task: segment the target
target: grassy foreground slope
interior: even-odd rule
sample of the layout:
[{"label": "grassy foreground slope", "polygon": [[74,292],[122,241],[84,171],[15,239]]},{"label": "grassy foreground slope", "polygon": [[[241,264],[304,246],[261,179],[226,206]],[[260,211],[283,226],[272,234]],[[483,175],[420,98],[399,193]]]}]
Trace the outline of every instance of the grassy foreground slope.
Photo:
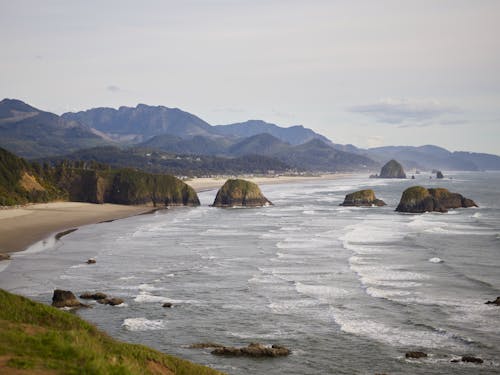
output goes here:
[{"label": "grassy foreground slope", "polygon": [[144,346],[119,342],[106,335],[90,324],[70,313],[12,294],[0,289],[0,373],[5,374],[165,374],[186,375],[190,374],[209,375],[223,374],[215,370],[159,352]]}]

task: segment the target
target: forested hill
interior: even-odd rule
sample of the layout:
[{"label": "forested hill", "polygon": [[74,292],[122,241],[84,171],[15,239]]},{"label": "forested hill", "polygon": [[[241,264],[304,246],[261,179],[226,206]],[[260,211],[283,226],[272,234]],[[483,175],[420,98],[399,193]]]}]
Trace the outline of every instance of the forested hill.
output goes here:
[{"label": "forested hill", "polygon": [[5,206],[58,200],[75,201],[94,203],[140,204],[165,205],[199,205],[199,201],[195,191],[189,186],[174,176],[162,174],[152,174],[131,169],[113,169],[106,165],[90,161],[62,161],[53,166],[46,163],[29,162],[24,159],[20,158],[4,149],[0,148],[0,205]]}]

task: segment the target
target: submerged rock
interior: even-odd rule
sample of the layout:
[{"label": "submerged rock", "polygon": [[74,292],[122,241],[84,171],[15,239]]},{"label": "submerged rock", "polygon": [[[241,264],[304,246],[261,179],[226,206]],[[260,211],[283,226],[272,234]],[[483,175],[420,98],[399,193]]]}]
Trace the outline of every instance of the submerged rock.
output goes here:
[{"label": "submerged rock", "polygon": [[82,294],[81,293],[80,298],[85,299],[90,299],[97,300],[106,299],[107,297],[107,295],[101,292],[92,293],[90,292],[86,292]]},{"label": "submerged rock", "polygon": [[406,352],[405,357],[408,359],[416,359],[425,358],[428,356],[425,352],[417,351],[408,351],[410,352]]},{"label": "submerged rock", "polygon": [[499,306],[500,306],[500,296],[496,298],[496,299],[492,301],[488,301],[484,304],[493,304]]},{"label": "submerged rock", "polygon": [[442,188],[433,188],[429,189],[419,186],[415,186],[407,189],[403,192],[400,202],[396,209],[399,212],[421,213],[428,212],[446,212],[450,209],[458,208],[477,207],[474,201],[464,197],[460,194],[450,192],[446,189]]},{"label": "submerged rock", "polygon": [[71,291],[56,289],[53,293],[52,302],[52,306],[60,308],[65,307],[88,307],[88,305],[81,303]]},{"label": "submerged rock", "polygon": [[96,259],[92,258],[90,258],[85,262],[88,264],[94,264],[96,263]]},{"label": "submerged rock", "polygon": [[218,347],[210,353],[215,355],[238,356],[263,357],[271,357],[288,356],[291,352],[289,349],[278,345],[266,346],[262,344],[258,343],[252,343],[245,347],[240,348],[234,347]]},{"label": "submerged rock", "polygon": [[229,179],[219,190],[213,204],[214,207],[233,207],[237,206],[256,207],[269,205],[273,204],[266,198],[265,198],[257,184],[252,182],[240,179]]},{"label": "submerged rock", "polygon": [[10,258],[10,255],[8,254],[1,254],[0,252],[0,261],[7,260],[11,259]]},{"label": "submerged rock", "polygon": [[385,202],[381,200],[376,198],[373,190],[369,189],[366,190],[362,190],[346,195],[344,201],[340,206],[386,206]]},{"label": "submerged rock", "polygon": [[380,173],[379,178],[406,178],[406,175],[402,166],[400,163],[393,159],[386,163],[382,168]]},{"label": "submerged rock", "polygon": [[120,305],[124,303],[124,300],[120,298],[112,297],[114,298],[110,298],[98,299],[97,302],[101,304],[109,305],[113,306]]},{"label": "submerged rock", "polygon": [[462,355],[461,361],[463,362],[474,363],[481,364],[484,362],[481,358],[467,355],[463,356]]},{"label": "submerged rock", "polygon": [[174,305],[172,304],[173,303],[167,302],[163,304],[162,307],[165,308],[170,308]]},{"label": "submerged rock", "polygon": [[198,349],[215,348],[221,348],[225,347],[223,345],[211,342],[207,342],[203,343],[196,343],[189,346],[190,349]]}]

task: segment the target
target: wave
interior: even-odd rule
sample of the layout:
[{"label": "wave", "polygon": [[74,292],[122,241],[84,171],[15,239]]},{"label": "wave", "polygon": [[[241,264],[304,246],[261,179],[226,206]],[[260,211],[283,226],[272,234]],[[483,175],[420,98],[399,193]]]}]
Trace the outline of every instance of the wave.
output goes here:
[{"label": "wave", "polygon": [[417,329],[413,326],[406,326],[402,324],[398,326],[394,326],[377,321],[364,317],[359,317],[351,311],[348,312],[337,309],[334,313],[334,319],[342,331],[362,337],[367,337],[373,340],[394,346],[437,348],[449,347],[464,350],[467,346],[464,342],[465,340],[456,335],[443,330],[429,329]]},{"label": "wave", "polygon": [[166,328],[164,320],[149,320],[143,317],[137,318],[128,318],[123,321],[122,326],[127,330],[135,332],[142,331],[157,330],[161,330]]},{"label": "wave", "polygon": [[323,285],[318,285],[304,284],[300,282],[295,282],[295,288],[298,293],[310,296],[316,298],[322,302],[331,303],[334,299],[349,296],[349,291],[345,289],[331,286]]}]

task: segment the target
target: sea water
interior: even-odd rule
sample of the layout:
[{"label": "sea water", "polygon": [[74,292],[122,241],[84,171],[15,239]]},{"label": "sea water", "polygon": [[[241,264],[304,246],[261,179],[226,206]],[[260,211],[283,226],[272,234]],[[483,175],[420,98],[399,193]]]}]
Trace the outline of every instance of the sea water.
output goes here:
[{"label": "sea water", "polygon": [[[78,314],[119,340],[149,345],[157,349],[234,374],[463,374],[500,372],[500,307],[484,304],[500,294],[500,173],[487,172],[465,173],[447,173],[444,180],[429,179],[429,174],[416,175],[417,180],[386,180],[355,176],[343,179],[261,186],[262,191],[275,205],[263,208],[223,209],[210,207],[216,191],[201,192],[202,207],[172,209],[112,222],[83,227],[57,241],[34,247],[35,251],[14,254],[11,262],[0,274],[0,287],[49,304],[54,288],[73,290],[76,294],[86,291],[101,291],[126,301],[118,307],[96,305],[91,309],[80,309]],[[404,189],[415,184],[444,187],[475,200],[480,207],[452,210],[448,213],[402,214],[394,211]],[[211,355],[209,349],[189,349],[190,344],[209,341],[232,346],[244,346],[252,342],[283,345],[293,350],[289,357],[265,359],[220,357]],[[363,208],[339,206],[346,194],[364,188],[372,188],[388,206]],[[465,354],[481,357],[485,364],[450,363]],[[405,360],[405,351],[420,350],[429,354],[428,359]],[[84,261],[92,257],[98,261],[88,266]],[[164,302],[172,302],[173,308],[162,308]]]}]

